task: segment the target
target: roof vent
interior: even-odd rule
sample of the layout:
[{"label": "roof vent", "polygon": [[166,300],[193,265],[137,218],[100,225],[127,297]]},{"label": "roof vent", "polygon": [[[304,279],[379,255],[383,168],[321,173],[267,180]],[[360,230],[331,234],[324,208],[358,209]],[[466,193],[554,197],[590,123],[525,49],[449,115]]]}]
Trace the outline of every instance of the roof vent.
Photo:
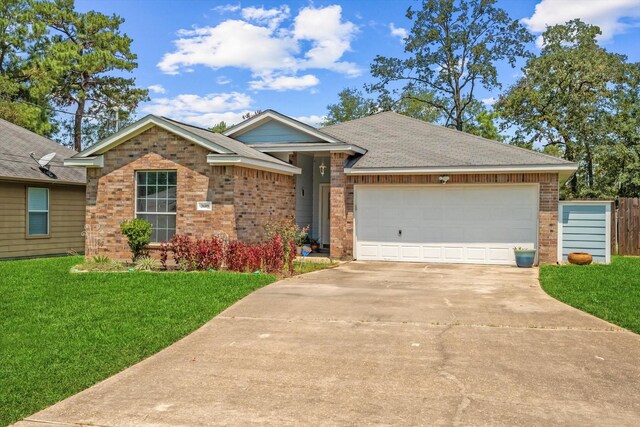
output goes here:
[{"label": "roof vent", "polygon": [[48,177],[53,179],[57,179],[57,177],[54,173],[50,171],[50,163],[56,155],[55,152],[47,154],[43,156],[39,159],[36,157],[34,151],[29,155],[33,160],[37,162],[40,171]]}]

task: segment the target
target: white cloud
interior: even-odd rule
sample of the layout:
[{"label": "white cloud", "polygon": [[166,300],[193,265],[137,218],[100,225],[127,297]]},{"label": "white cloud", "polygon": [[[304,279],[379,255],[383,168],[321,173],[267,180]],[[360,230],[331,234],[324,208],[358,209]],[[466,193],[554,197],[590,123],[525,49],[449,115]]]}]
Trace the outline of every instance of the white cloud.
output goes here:
[{"label": "white cloud", "polygon": [[390,23],[389,26],[391,36],[398,37],[402,42],[408,35],[408,33],[406,29],[401,27],[395,27],[394,23]]},{"label": "white cloud", "polygon": [[242,120],[242,115],[251,111],[252,99],[247,94],[236,92],[228,93],[214,93],[203,96],[191,94],[182,94],[172,98],[167,97],[155,99],[141,108],[143,112],[167,117],[200,126],[209,127],[223,120],[228,124],[237,123]]},{"label": "white cloud", "polygon": [[311,116],[300,116],[294,117],[294,119],[314,127],[320,127],[325,118],[325,116],[313,115],[309,115]]},{"label": "white cloud", "polygon": [[[578,18],[590,24],[599,26],[602,31],[602,40],[608,40],[632,27],[640,24],[640,0],[584,0],[578,1],[556,0],[541,0],[536,6],[533,16],[521,20],[533,33],[541,33],[545,31],[546,26],[562,24],[570,20]],[[539,38],[536,44],[541,45],[542,40]]]},{"label": "white cloud", "polygon": [[351,76],[357,76],[362,72],[354,63],[338,61],[344,53],[351,50],[350,45],[353,38],[358,31],[357,26],[349,21],[342,22],[342,8],[338,4],[322,8],[308,7],[301,9],[294,22],[293,35],[295,39],[312,41],[312,48],[305,53],[305,60],[299,64],[300,68],[323,68],[335,70]]},{"label": "white cloud", "polygon": [[262,7],[251,7],[243,8],[241,14],[244,19],[248,21],[252,21],[262,25],[266,25],[270,28],[275,29],[286,19],[290,16],[290,10],[288,6],[284,5],[279,8],[265,9]]},{"label": "white cloud", "polygon": [[483,98],[481,101],[484,105],[489,106],[490,106],[496,103],[496,99],[494,97],[490,97],[488,98]]},{"label": "white cloud", "polygon": [[218,76],[216,79],[216,83],[219,85],[226,85],[232,82],[232,80],[225,76]]},{"label": "white cloud", "polygon": [[239,4],[234,5],[232,4],[226,4],[224,5],[217,6],[213,8],[212,9],[212,10],[222,14],[222,13],[233,12],[237,12],[241,8]]},{"label": "white cloud", "polygon": [[189,70],[198,65],[216,69],[227,67],[245,68],[251,71],[255,80],[250,82],[251,86],[263,89],[286,90],[286,82],[290,83],[292,89],[298,90],[301,84],[308,88],[319,83],[313,80],[311,75],[297,76],[300,71],[312,69],[326,69],[357,77],[362,71],[356,64],[341,60],[345,53],[351,50],[351,43],[358,30],[356,25],[343,19],[341,6],[334,5],[325,7],[306,7],[301,9],[293,20],[293,26],[284,25],[284,21],[290,20],[290,9],[286,6],[269,9],[250,7],[240,9],[243,20],[237,19],[226,20],[217,25],[178,31],[174,51],[165,54],[157,66],[166,74],[178,74]]},{"label": "white cloud", "polygon": [[249,82],[250,88],[254,90],[273,90],[277,91],[294,90],[303,90],[318,85],[320,82],[318,78],[310,73],[302,76],[283,76],[275,77],[268,75],[256,80]]},{"label": "white cloud", "polygon": [[147,89],[152,92],[158,94],[162,94],[166,93],[166,90],[163,86],[159,84],[155,84],[153,85],[149,85]]}]

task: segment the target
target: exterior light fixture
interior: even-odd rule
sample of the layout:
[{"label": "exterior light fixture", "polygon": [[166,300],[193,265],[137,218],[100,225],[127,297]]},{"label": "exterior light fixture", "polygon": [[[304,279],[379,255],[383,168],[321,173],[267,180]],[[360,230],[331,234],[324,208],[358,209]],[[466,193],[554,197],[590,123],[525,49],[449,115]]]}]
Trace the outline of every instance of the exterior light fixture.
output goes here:
[{"label": "exterior light fixture", "polygon": [[322,162],[319,166],[319,169],[321,176],[325,176],[326,166],[323,160]]},{"label": "exterior light fixture", "polygon": [[449,176],[444,175],[439,177],[439,181],[444,185],[445,184],[449,181]]}]

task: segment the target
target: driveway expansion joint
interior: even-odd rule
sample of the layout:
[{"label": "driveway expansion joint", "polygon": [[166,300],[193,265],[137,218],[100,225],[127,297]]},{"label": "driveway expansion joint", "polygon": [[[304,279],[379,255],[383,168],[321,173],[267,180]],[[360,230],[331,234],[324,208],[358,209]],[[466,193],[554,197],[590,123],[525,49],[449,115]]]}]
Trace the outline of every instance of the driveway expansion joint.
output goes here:
[{"label": "driveway expansion joint", "polygon": [[519,326],[507,325],[465,323],[455,322],[451,323],[447,322],[422,322],[400,321],[364,320],[350,320],[334,319],[312,318],[292,318],[288,319],[284,318],[249,316],[227,316],[219,315],[217,318],[228,320],[243,320],[270,321],[286,323],[298,322],[321,323],[360,324],[369,324],[395,326],[402,326],[407,325],[433,327],[456,327],[479,328],[490,328],[499,329],[522,330],[561,331],[600,332],[605,333],[628,333],[630,332],[622,328],[612,327],[599,329],[599,328],[534,325]]}]

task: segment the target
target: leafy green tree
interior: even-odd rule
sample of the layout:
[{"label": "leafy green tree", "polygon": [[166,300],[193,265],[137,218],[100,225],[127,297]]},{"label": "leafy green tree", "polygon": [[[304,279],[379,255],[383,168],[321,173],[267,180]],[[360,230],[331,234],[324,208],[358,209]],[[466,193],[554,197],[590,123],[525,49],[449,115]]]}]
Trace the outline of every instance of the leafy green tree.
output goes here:
[{"label": "leafy green tree", "polygon": [[328,111],[322,125],[327,126],[352,120],[367,116],[375,113],[377,109],[376,104],[373,100],[366,98],[360,90],[353,88],[346,88],[338,93],[339,102],[335,104],[331,104],[326,107]]},{"label": "leafy green tree", "polygon": [[[394,98],[399,94],[413,94],[413,99],[426,104],[440,111],[447,126],[452,126],[459,130],[464,130],[465,112],[475,100],[475,87],[481,86],[488,90],[500,88],[495,63],[504,59],[514,66],[517,58],[529,56],[525,45],[533,40],[533,36],[516,20],[512,20],[505,11],[495,6],[496,0],[423,0],[420,9],[409,8],[407,16],[413,23],[410,33],[405,40],[405,58],[377,56],[371,66],[371,74],[380,81],[366,87],[370,91]],[[430,99],[417,96],[425,90],[435,95]]]},{"label": "leafy green tree", "polygon": [[228,127],[225,121],[221,121],[210,128],[209,129],[210,131],[216,133],[222,133],[228,129]]},{"label": "leafy green tree", "polygon": [[469,133],[489,139],[502,142],[504,137],[500,133],[499,129],[495,122],[498,117],[498,113],[494,111],[489,111],[483,108],[477,112],[472,120],[467,120],[463,128],[463,131]]},{"label": "leafy green tree", "polygon": [[46,45],[46,28],[42,23],[34,20],[33,11],[28,0],[3,0],[0,4],[0,117],[37,133],[48,136],[55,132],[55,125],[52,119],[52,112],[46,97],[46,92],[35,90],[35,83],[41,78],[34,66],[34,59],[41,54]]},{"label": "leafy green tree", "polygon": [[148,99],[148,90],[135,87],[135,78],[120,77],[123,72],[130,72],[137,67],[136,56],[131,50],[132,40],[120,31],[120,26],[125,20],[116,15],[108,16],[92,10],[84,14],[75,10],[74,0],[55,0],[34,3],[37,19],[44,23],[54,33],[51,39],[51,43],[40,65],[49,77],[49,86],[53,102],[61,108],[74,108],[73,139],[73,146],[78,151],[82,149],[83,120],[85,116],[91,116],[97,120],[109,116],[104,113],[117,107],[122,111],[133,112],[140,102]]},{"label": "leafy green tree", "polygon": [[[633,85],[627,82],[633,73],[626,73],[629,67],[624,56],[608,52],[597,44],[596,37],[601,33],[598,27],[586,24],[579,20],[573,20],[565,24],[549,27],[543,35],[544,43],[540,56],[529,60],[523,70],[524,75],[517,83],[501,96],[495,107],[508,126],[516,126],[515,139],[543,146],[555,145],[561,148],[564,159],[579,163],[579,171],[571,180],[567,195],[584,197],[588,196],[611,195],[595,177],[605,174],[612,157],[606,154],[620,150],[621,129],[633,116],[633,95],[629,93]],[[616,115],[619,108],[626,108],[626,114]],[[627,108],[619,103],[626,98]],[[626,140],[632,140],[633,136],[627,135]]]}]

